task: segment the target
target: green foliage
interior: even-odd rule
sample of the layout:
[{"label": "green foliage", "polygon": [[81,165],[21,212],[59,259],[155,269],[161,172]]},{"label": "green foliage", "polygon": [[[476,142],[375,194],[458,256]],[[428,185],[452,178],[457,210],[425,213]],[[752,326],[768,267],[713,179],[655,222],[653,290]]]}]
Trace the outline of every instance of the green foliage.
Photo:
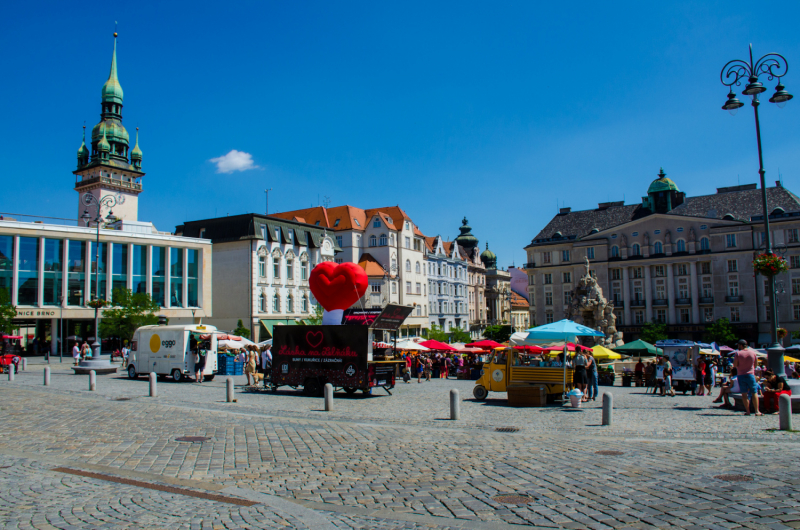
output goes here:
[{"label": "green foliage", "polygon": [[644,324],[640,339],[654,345],[658,340],[668,340],[667,327],[665,323],[649,322]]},{"label": "green foliage", "polygon": [[500,343],[508,341],[512,333],[511,325],[494,325],[492,326],[488,326],[484,331],[483,336],[487,339]]},{"label": "green foliage", "polygon": [[471,338],[469,333],[459,328],[454,328],[450,334],[453,342],[462,343],[467,343],[471,342]]},{"label": "green foliage", "polygon": [[240,318],[237,323],[237,327],[233,330],[232,334],[246,338],[250,338],[250,330],[243,326],[243,322]]},{"label": "green foliage", "polygon": [[10,295],[7,289],[0,289],[0,333],[7,334],[12,334],[12,332],[15,327],[13,321],[17,314],[16,307],[12,305]]},{"label": "green foliage", "polygon": [[447,343],[449,339],[449,335],[437,324],[433,324],[428,331],[427,336],[429,340],[436,340],[442,342]]},{"label": "green foliage", "polygon": [[131,339],[136,329],[142,326],[158,324],[158,319],[156,312],[160,309],[158,304],[154,302],[148,293],[134,293],[130,290],[122,288],[115,288],[112,294],[111,307],[102,312],[100,324],[100,333],[102,337],[116,337],[124,341]]},{"label": "green foliage", "polygon": [[322,325],[323,307],[319,304],[314,305],[314,316],[307,319],[311,325]]},{"label": "green foliage", "polygon": [[707,342],[715,342],[719,345],[731,345],[737,341],[737,337],[735,334],[728,318],[721,318],[707,326],[704,336],[704,340]]}]

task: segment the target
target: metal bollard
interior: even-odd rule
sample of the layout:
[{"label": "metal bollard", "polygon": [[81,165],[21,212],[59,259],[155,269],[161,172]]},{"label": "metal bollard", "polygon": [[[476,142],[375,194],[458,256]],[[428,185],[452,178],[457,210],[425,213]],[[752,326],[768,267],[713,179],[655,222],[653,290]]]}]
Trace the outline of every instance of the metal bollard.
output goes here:
[{"label": "metal bollard", "polygon": [[8,380],[10,381],[14,381],[15,379],[15,366],[13,363],[8,365]]},{"label": "metal bollard", "polygon": [[226,380],[226,393],[227,401],[228,403],[233,402],[234,402],[234,383],[232,378],[228,377]]},{"label": "metal bollard", "polygon": [[459,391],[456,389],[450,389],[450,420],[460,420],[460,402]]},{"label": "metal bollard", "polygon": [[157,376],[155,372],[151,372],[149,375],[149,397],[157,397]]},{"label": "metal bollard", "polygon": [[27,369],[27,358],[22,357],[22,370],[20,371],[26,371]]},{"label": "metal bollard", "polygon": [[89,373],[89,391],[95,391],[96,389],[96,371],[94,370],[90,370]]},{"label": "metal bollard", "polygon": [[324,399],[325,411],[333,411],[333,385],[327,382],[324,386]]},{"label": "metal bollard", "polygon": [[50,367],[48,366],[44,368],[44,386],[50,386]]},{"label": "metal bollard", "polygon": [[613,395],[609,392],[603,392],[602,419],[602,426],[612,426],[613,406]]},{"label": "metal bollard", "polygon": [[788,395],[784,394],[779,397],[779,424],[780,430],[792,431],[792,422],[791,397]]}]

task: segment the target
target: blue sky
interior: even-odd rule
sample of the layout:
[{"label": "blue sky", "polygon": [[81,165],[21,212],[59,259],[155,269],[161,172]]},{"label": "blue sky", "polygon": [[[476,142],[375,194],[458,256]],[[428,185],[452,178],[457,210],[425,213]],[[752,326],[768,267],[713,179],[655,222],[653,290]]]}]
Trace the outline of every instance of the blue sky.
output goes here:
[{"label": "blue sky", "polygon": [[[774,51],[786,55],[791,68],[784,82],[791,93],[800,91],[800,46],[796,29],[800,4],[784,3],[780,13],[754,2],[245,2],[8,3],[0,20],[0,64],[6,82],[0,84],[4,128],[0,129],[0,149],[5,171],[0,211],[74,218],[77,208],[73,174],[83,121],[90,128],[99,121],[100,89],[108,75],[115,19],[119,24],[119,79],[125,92],[124,123],[131,133],[139,126],[146,174],[139,215],[167,231],[186,220],[264,210],[264,189],[269,186],[271,211],[308,207],[329,196],[332,206],[347,203],[364,208],[400,204],[426,234],[453,238],[465,214],[483,247],[487,239],[503,266],[525,263],[524,248],[561,205],[584,210],[611,199],[638,203],[661,166],[688,195],[715,193],[715,187],[756,182],[758,165],[752,109],[748,106],[732,117],[720,109],[727,93],[718,77],[727,60],[746,57],[750,41],[757,56]],[[767,178],[772,183],[781,171],[785,186],[800,193],[799,98],[782,109],[762,104],[761,120]],[[250,155],[253,169],[220,174],[212,160],[235,150]]]}]

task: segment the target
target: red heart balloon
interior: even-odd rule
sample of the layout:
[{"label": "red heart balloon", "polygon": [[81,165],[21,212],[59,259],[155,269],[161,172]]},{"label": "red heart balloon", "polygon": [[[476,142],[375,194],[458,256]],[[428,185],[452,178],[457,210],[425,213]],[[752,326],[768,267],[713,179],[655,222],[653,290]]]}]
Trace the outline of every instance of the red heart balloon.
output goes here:
[{"label": "red heart balloon", "polygon": [[367,290],[368,278],[364,270],[356,264],[351,262],[339,264],[332,262],[323,262],[314,267],[309,278],[310,289],[317,300],[325,310],[330,311],[338,309],[347,309],[359,300]]}]

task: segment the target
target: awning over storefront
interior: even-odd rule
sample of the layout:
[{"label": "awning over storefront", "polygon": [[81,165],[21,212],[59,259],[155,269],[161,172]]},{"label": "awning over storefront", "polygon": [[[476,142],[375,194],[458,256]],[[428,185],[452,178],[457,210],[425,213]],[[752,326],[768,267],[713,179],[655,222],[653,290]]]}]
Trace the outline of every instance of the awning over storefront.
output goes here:
[{"label": "awning over storefront", "polygon": [[275,325],[294,325],[295,323],[292,319],[292,321],[285,319],[261,319],[260,322],[266,333],[266,334],[261,336],[261,339],[269,339],[273,338],[273,331]]}]

